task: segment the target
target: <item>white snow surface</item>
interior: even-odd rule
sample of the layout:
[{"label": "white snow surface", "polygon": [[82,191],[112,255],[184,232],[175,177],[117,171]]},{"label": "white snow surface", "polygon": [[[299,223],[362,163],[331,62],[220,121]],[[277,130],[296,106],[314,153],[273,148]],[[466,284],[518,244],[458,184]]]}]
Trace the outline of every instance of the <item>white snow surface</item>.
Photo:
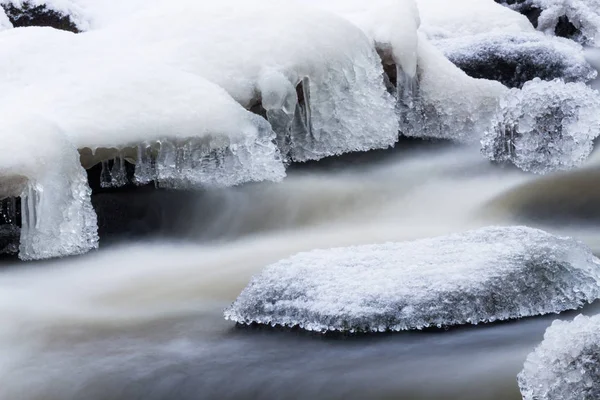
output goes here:
[{"label": "white snow surface", "polygon": [[415,0],[374,0],[370,1],[358,0],[304,0],[302,1],[335,13],[345,18],[358,27],[375,42],[376,46],[382,55],[388,56],[405,72],[413,78],[416,72],[417,52],[417,30],[420,24],[420,16]]},{"label": "white snow surface", "polygon": [[419,8],[421,19],[421,25],[420,30],[431,39],[451,38],[469,36],[484,33],[526,33],[536,31],[526,17],[503,6],[492,0],[447,0],[416,0]]},{"label": "white snow surface", "polygon": [[566,16],[573,25],[581,32],[581,36],[574,38],[585,44],[600,46],[600,0],[530,0],[532,5],[542,10],[538,20],[538,29],[551,35],[555,35],[555,28],[560,17]]},{"label": "white snow surface", "polygon": [[595,400],[600,398],[600,315],[589,317],[580,315],[571,322],[557,320],[546,331],[543,342],[527,357],[523,370],[518,377],[519,386],[524,400]]},{"label": "white snow surface", "polygon": [[[350,151],[365,150],[390,146],[396,141],[397,123],[394,111],[394,101],[384,88],[380,62],[371,42],[360,30],[341,18],[312,7],[300,7],[298,3],[264,0],[257,4],[231,0],[215,3],[207,3],[188,0],[166,1],[157,0],[130,16],[126,21],[117,21],[104,28],[77,35],[61,32],[15,30],[14,35],[2,35],[1,58],[17,61],[0,65],[9,79],[7,93],[2,96],[8,99],[11,87],[18,91],[32,81],[51,81],[59,88],[62,79],[82,84],[91,76],[113,76],[125,83],[137,66],[143,66],[143,70],[162,71],[158,80],[164,82],[173,79],[173,88],[158,89],[176,94],[186,81],[206,79],[221,87],[242,106],[249,107],[262,99],[268,99],[266,106],[293,115],[297,101],[295,87],[303,78],[307,83],[309,110],[306,120],[307,142],[294,145],[294,158],[302,161]],[[127,95],[127,109],[131,108],[131,98],[141,103],[156,102],[152,109],[168,108],[162,115],[174,112],[169,99],[146,95],[153,91],[151,81],[144,88],[140,79],[135,86],[138,97]],[[231,119],[212,118],[204,124],[212,133],[223,133],[224,127],[210,123],[216,120],[229,126],[235,125],[235,112]],[[85,129],[78,133],[78,146],[97,141],[96,135]],[[197,93],[192,101],[204,96],[198,108],[210,102],[216,89],[206,93]],[[192,107],[188,105],[169,119],[173,122]],[[117,148],[132,140],[120,134],[121,142],[111,144]],[[127,69],[122,72],[106,60],[116,60],[117,65]],[[85,110],[72,109],[69,114],[80,112],[92,115]],[[219,103],[218,99],[214,108],[203,113],[209,116]],[[90,120],[90,125],[99,125],[101,120]],[[163,27],[167,21],[173,21],[168,30]],[[149,134],[147,139],[159,139]],[[121,86],[115,82],[112,87]]]},{"label": "white snow surface", "polygon": [[350,332],[395,331],[503,320],[557,312],[577,308],[600,297],[600,262],[585,245],[570,238],[555,236],[539,230],[526,227],[490,227],[448,236],[402,243],[390,243],[313,251],[296,255],[267,267],[250,282],[230,308],[225,311],[225,318],[243,324],[260,323],[274,326],[297,327],[312,331],[346,331]]},{"label": "white snow surface", "polygon": [[1,31],[12,28],[13,27],[6,14],[3,8],[1,6],[0,8],[0,31]]},{"label": "white snow surface", "polygon": [[489,159],[501,162],[511,162],[523,170],[538,173],[545,173],[558,170],[567,170],[581,165],[591,153],[594,139],[600,135],[600,94],[583,83],[565,83],[561,80],[545,81],[536,79],[526,83],[521,90],[513,89],[502,98],[499,111],[482,140],[482,151]]}]

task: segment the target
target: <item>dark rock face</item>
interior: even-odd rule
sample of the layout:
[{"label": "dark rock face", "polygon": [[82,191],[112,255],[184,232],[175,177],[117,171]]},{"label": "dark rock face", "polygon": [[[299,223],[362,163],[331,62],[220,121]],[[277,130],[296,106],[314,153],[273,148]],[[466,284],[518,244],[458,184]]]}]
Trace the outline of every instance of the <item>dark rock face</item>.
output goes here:
[{"label": "dark rock face", "polygon": [[20,27],[38,26],[43,27],[51,27],[56,29],[79,33],[80,31],[70,18],[70,17],[48,8],[44,5],[35,6],[25,1],[21,7],[17,7],[12,4],[2,4],[3,7],[9,20],[15,28]]},{"label": "dark rock face", "polygon": [[521,88],[525,82],[538,78],[548,81],[559,78],[567,82],[587,82],[595,78],[596,72],[581,55],[581,49],[572,46],[557,39],[550,40],[538,35],[516,35],[502,34],[477,36],[470,39],[457,41],[450,39],[440,40],[435,43],[452,62],[472,77],[499,81],[506,86],[513,88]]}]

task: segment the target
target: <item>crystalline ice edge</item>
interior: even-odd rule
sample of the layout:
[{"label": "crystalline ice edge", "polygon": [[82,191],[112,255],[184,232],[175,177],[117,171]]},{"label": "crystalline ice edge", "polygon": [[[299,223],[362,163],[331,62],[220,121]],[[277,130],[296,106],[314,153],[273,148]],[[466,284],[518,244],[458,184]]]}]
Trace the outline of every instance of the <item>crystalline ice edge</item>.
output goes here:
[{"label": "crystalline ice edge", "polygon": [[459,234],[401,243],[391,243],[312,251],[296,255],[267,267],[252,280],[225,314],[227,319],[244,324],[254,323],[302,328],[313,331],[373,332],[390,330],[395,331],[495,321],[558,312],[579,307],[600,297],[600,262],[585,245],[570,238],[558,237],[539,230],[525,227],[491,227]]},{"label": "crystalline ice edge", "polygon": [[491,160],[499,162],[511,162],[523,170],[538,173],[569,169],[580,165],[589,155],[593,148],[593,140],[600,135],[600,94],[582,83],[565,83],[559,80],[547,82],[536,79],[525,84],[521,90],[513,89],[502,98],[496,115],[481,141],[483,154]]},{"label": "crystalline ice edge", "polygon": [[47,171],[41,178],[29,180],[24,191],[21,196],[21,205],[22,221],[19,251],[19,258],[26,260],[40,259],[80,254],[98,247],[97,218],[91,203],[91,189],[89,188],[85,171],[79,163],[79,155],[74,148],[72,153],[59,162],[55,169]]},{"label": "crystalline ice edge", "polygon": [[570,322],[556,320],[546,331],[543,342],[527,357],[523,370],[518,377],[519,386],[524,400],[597,400],[600,396],[600,316],[588,317],[580,315]]}]

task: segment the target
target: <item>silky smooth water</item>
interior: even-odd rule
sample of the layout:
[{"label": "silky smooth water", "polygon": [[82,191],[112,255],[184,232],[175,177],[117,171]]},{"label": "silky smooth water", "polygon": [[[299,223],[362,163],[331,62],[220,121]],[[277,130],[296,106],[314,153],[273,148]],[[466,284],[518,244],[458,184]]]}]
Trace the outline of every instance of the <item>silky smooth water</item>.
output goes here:
[{"label": "silky smooth water", "polygon": [[[223,319],[222,313],[260,268],[299,251],[336,246],[416,239],[494,224],[527,224],[578,237],[600,254],[600,230],[597,225],[595,186],[600,174],[596,154],[582,171],[538,177],[489,164],[474,148],[427,143],[342,163],[292,169],[283,183],[249,185],[188,195],[186,207],[163,222],[176,236],[109,246],[85,256],[37,263],[6,263],[0,273],[0,400],[271,399],[520,399],[516,378],[528,353],[541,341],[544,332],[556,315],[504,323],[418,332],[356,336],[322,335],[283,330],[240,328]],[[594,304],[583,311],[590,315],[600,311]],[[172,207],[166,196],[161,207]],[[560,318],[573,318],[577,313],[570,312]]]}]

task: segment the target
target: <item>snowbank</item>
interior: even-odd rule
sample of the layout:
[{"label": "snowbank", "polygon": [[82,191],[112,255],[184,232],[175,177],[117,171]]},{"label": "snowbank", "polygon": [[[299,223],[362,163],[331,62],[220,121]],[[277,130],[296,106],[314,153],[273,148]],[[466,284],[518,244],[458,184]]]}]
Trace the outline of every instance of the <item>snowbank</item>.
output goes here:
[{"label": "snowbank", "polygon": [[300,254],[267,267],[251,281],[231,307],[224,312],[226,318],[241,324],[254,323],[302,328],[313,331],[394,331],[510,319],[575,309],[600,297],[600,262],[585,245],[568,238],[554,236],[539,230],[523,227],[491,227],[465,233],[404,243],[391,243],[312,251]]},{"label": "snowbank", "polygon": [[600,371],[598,367],[600,363],[600,316],[588,317],[580,315],[571,322],[555,321],[545,334],[543,342],[528,357],[523,370],[519,375],[518,380],[522,395],[524,400],[594,400],[600,398]]},{"label": "snowbank", "polygon": [[594,139],[600,135],[600,94],[582,83],[565,83],[559,80],[547,82],[536,79],[525,84],[521,90],[513,89],[502,99],[499,111],[491,126],[482,139],[482,151],[489,159],[500,162],[511,162],[523,170],[538,173],[569,169],[581,165],[592,151]]}]

